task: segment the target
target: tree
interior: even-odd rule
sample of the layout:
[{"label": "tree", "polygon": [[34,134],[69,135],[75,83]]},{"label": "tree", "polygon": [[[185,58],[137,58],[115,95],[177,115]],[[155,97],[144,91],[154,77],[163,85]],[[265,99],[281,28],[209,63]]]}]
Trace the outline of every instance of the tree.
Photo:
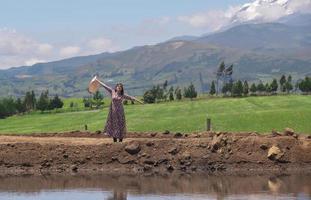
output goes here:
[{"label": "tree", "polygon": [[225,65],[224,61],[222,61],[219,66],[217,70],[216,76],[217,80],[216,79],[217,83],[216,81],[217,88],[216,92],[218,96],[219,90],[219,79],[223,79],[224,75]]},{"label": "tree", "polygon": [[192,100],[192,99],[197,97],[197,93],[194,86],[192,82],[191,83],[188,87],[189,88],[184,88],[184,97],[189,98]]},{"label": "tree", "polygon": [[222,93],[225,95],[227,95],[228,91],[229,92],[231,96],[232,94],[232,92],[233,82],[228,83],[224,84],[224,85],[222,89]]},{"label": "tree", "polygon": [[4,118],[12,115],[16,113],[17,109],[16,111],[16,105],[13,99],[11,98],[5,98],[1,100],[0,101],[0,118]]},{"label": "tree", "polygon": [[275,94],[276,94],[278,88],[278,84],[276,79],[273,79],[273,80],[270,86],[271,90],[272,93]]},{"label": "tree", "polygon": [[265,85],[265,92],[268,94],[272,93],[271,92],[271,84],[267,83]]},{"label": "tree", "polygon": [[250,88],[251,95],[255,95],[257,91],[257,87],[256,87],[255,83],[252,83],[251,87]]},{"label": "tree", "polygon": [[286,91],[286,87],[285,89],[284,85],[286,83],[286,79],[285,75],[282,75],[279,82],[280,84],[280,86],[281,92],[285,92]]},{"label": "tree", "polygon": [[104,102],[103,100],[104,98],[102,94],[98,91],[97,90],[93,96],[94,106],[95,104],[96,108],[98,108],[102,106],[103,104],[104,106]]},{"label": "tree", "polygon": [[260,81],[260,82],[257,86],[257,91],[262,94],[262,93],[266,91],[265,85]]},{"label": "tree", "polygon": [[26,109],[26,111],[29,111],[34,109],[33,103],[33,99],[32,94],[31,92],[27,91],[24,98],[24,102]]},{"label": "tree", "polygon": [[146,103],[155,103],[156,96],[155,95],[153,91],[152,90],[148,90],[144,93],[143,97],[143,101]]},{"label": "tree", "polygon": [[178,86],[175,90],[176,99],[179,100],[183,99],[182,98],[182,95],[181,90]]},{"label": "tree", "polygon": [[311,78],[307,77],[305,77],[305,79],[300,82],[298,86],[300,90],[304,93],[310,93],[311,91]]},{"label": "tree", "polygon": [[174,100],[174,93],[173,95],[174,89],[172,85],[169,90],[169,100],[172,101]]},{"label": "tree", "polygon": [[245,80],[243,84],[243,95],[246,96],[248,95],[249,91],[249,86],[247,81]]},{"label": "tree", "polygon": [[210,95],[214,95],[216,92],[215,81],[212,81],[210,91]]},{"label": "tree", "polygon": [[[91,108],[92,106],[92,102],[90,97],[87,97],[83,98],[84,107],[87,108]],[[72,101],[70,104],[71,109],[73,107],[74,105],[74,104]]]},{"label": "tree", "polygon": [[292,79],[291,75],[289,75],[286,82],[284,86],[287,92],[288,93],[289,93],[293,90]]},{"label": "tree", "polygon": [[34,91],[32,89],[31,94],[31,99],[32,109],[35,109],[36,105],[36,99]]},{"label": "tree", "polygon": [[58,97],[57,93],[51,101],[50,100],[50,105],[52,109],[57,108],[62,108],[64,104],[62,100]]},{"label": "tree", "polygon": [[243,92],[243,86],[241,81],[239,80],[235,82],[232,87],[232,93],[231,91],[232,96],[237,97],[241,97]]},{"label": "tree", "polygon": [[21,102],[23,101],[19,98],[18,98],[15,103],[17,111],[19,112],[17,113],[22,113],[26,112],[26,108],[24,102]]},{"label": "tree", "polygon": [[40,110],[42,112],[49,109],[49,103],[48,90],[44,91],[41,94],[36,106],[38,110]]}]

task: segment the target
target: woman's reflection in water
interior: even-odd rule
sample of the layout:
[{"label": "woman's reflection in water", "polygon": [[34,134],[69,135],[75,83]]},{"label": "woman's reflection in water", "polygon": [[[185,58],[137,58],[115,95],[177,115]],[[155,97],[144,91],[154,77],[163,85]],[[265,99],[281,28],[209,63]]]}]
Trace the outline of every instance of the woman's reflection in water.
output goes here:
[{"label": "woman's reflection in water", "polygon": [[113,196],[107,198],[109,199],[106,200],[127,200],[127,191],[123,190],[114,190],[113,192]]}]

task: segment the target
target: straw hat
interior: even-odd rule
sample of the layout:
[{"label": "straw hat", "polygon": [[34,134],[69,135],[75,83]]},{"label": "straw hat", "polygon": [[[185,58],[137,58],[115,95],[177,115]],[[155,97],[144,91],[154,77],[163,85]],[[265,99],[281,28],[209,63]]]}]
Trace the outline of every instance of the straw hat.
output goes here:
[{"label": "straw hat", "polygon": [[88,91],[91,93],[94,93],[99,89],[100,85],[99,81],[97,80],[97,76],[94,76],[92,80],[90,82],[88,87]]}]

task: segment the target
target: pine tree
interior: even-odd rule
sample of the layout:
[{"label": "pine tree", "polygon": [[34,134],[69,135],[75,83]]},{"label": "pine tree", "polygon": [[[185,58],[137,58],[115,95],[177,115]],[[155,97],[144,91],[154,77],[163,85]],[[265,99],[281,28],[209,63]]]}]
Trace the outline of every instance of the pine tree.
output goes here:
[{"label": "pine tree", "polygon": [[146,103],[155,103],[156,96],[155,95],[153,91],[154,90],[148,90],[144,93],[143,97],[143,101]]},{"label": "pine tree", "polygon": [[188,87],[189,88],[184,88],[184,97],[189,98],[192,100],[192,99],[197,97],[197,93],[194,86],[192,82],[191,83]]},{"label": "pine tree", "polygon": [[289,93],[293,90],[292,79],[291,75],[289,75],[285,84],[285,86],[284,86],[287,92],[288,93]]},{"label": "pine tree", "polygon": [[250,88],[250,92],[253,94],[251,95],[255,95],[257,91],[257,88],[255,83],[252,83],[251,87]]},{"label": "pine tree", "polygon": [[246,96],[248,95],[249,91],[249,86],[247,81],[245,79],[243,86],[243,95]]},{"label": "pine tree", "polygon": [[63,103],[62,100],[57,96],[59,95],[55,95],[54,97],[50,102],[51,107],[52,109],[57,108],[62,108],[63,107]]},{"label": "pine tree", "polygon": [[273,80],[270,86],[271,90],[272,93],[275,94],[276,94],[278,88],[278,84],[276,79],[273,79]]},{"label": "pine tree", "polygon": [[42,112],[49,109],[49,102],[48,93],[48,89],[47,91],[43,91],[41,94],[36,106],[38,110],[40,110]]},{"label": "pine tree", "polygon": [[103,98],[104,99],[103,95],[98,91],[96,91],[96,92],[93,96],[94,104],[96,107],[97,108],[98,108],[104,104]]},{"label": "pine tree", "polygon": [[181,88],[180,90],[179,86],[176,91],[175,89],[176,93],[176,98],[177,100],[181,100],[182,98]]},{"label": "pine tree", "polygon": [[282,75],[279,82],[280,84],[280,86],[281,92],[285,92],[286,90],[286,89],[284,85],[286,83],[286,79],[285,75]]},{"label": "pine tree", "polygon": [[22,101],[19,97],[16,101],[15,106],[16,104],[16,108],[18,112],[18,113],[22,113],[26,112],[26,108],[24,102],[22,102]]},{"label": "pine tree", "polygon": [[260,82],[257,86],[257,91],[262,94],[264,92],[265,92],[266,89],[263,83],[260,81]]},{"label": "pine tree", "polygon": [[24,102],[26,110],[26,111],[30,111],[30,110],[34,109],[33,102],[33,98],[31,92],[27,91],[24,98]]},{"label": "pine tree", "polygon": [[210,95],[214,95],[216,92],[215,82],[213,81],[212,80],[210,91]]},{"label": "pine tree", "polygon": [[271,88],[271,84],[267,83],[265,85],[265,92],[268,94],[270,94],[272,90]]},{"label": "pine tree", "polygon": [[232,96],[237,97],[238,97],[242,96],[243,90],[243,86],[241,81],[239,80],[235,82],[232,87],[232,93],[231,91]]},{"label": "pine tree", "polygon": [[169,90],[169,100],[172,101],[174,100],[174,93],[173,95],[174,89],[172,85]]}]

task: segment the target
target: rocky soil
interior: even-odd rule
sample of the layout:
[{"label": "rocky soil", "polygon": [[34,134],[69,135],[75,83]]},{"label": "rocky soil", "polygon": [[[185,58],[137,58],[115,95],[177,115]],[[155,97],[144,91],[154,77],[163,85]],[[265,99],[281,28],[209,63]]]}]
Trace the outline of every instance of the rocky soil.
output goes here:
[{"label": "rocky soil", "polygon": [[142,173],[149,174],[163,174],[177,172],[190,173],[197,172],[209,174],[252,174],[298,172],[311,173],[311,135],[300,135],[288,128],[283,133],[273,132],[267,135],[260,135],[256,133],[232,133],[222,132],[180,133],[161,132],[143,133],[129,133],[123,143],[115,143],[100,132],[96,133],[75,131],[64,133],[51,133],[33,134],[28,136],[22,135],[0,135],[0,175],[17,175],[30,174],[34,175],[47,174],[100,174],[107,173],[130,174]]}]

